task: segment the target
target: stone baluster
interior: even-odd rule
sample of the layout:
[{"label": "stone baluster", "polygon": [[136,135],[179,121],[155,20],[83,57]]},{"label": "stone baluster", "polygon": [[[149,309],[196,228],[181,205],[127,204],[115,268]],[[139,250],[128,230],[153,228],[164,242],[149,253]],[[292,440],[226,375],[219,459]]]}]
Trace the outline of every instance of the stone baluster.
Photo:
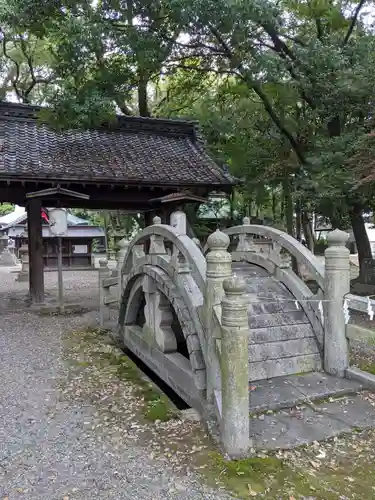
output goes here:
[{"label": "stone baluster", "polygon": [[281,246],[278,242],[272,241],[271,243],[270,241],[269,256],[270,260],[276,264],[278,266],[280,263],[280,258]]},{"label": "stone baluster", "polygon": [[292,267],[292,257],[287,250],[283,251],[281,250],[280,254],[279,255],[279,267],[282,269],[288,269]]},{"label": "stone baluster", "polygon": [[[256,250],[253,239],[253,235],[246,233],[242,233],[239,235],[239,239],[236,251],[247,252],[255,252]],[[246,226],[250,225],[250,218],[248,217],[244,217],[243,220],[243,225]]]},{"label": "stone baluster", "polygon": [[186,214],[182,211],[179,210],[172,212],[170,216],[170,225],[181,235],[186,235],[187,222],[186,221]]},{"label": "stone baluster", "polygon": [[207,264],[206,277],[206,285],[204,305],[204,330],[206,338],[207,364],[207,399],[212,401],[214,390],[219,388],[220,373],[217,359],[216,358],[216,339],[221,337],[221,331],[214,320],[214,307],[220,305],[224,294],[223,285],[223,281],[232,276],[232,261],[231,254],[227,251],[230,241],[229,236],[217,229],[217,230],[208,237],[207,242],[209,250],[206,257]]},{"label": "stone baluster", "polygon": [[112,274],[108,266],[108,261],[105,259],[99,259],[99,268],[98,272],[99,278],[99,310],[100,328],[104,327],[105,323],[110,320],[110,311],[109,307],[105,303],[105,298],[109,296],[110,291],[108,287],[103,287],[102,284],[103,279],[108,277]]},{"label": "stone baluster", "polygon": [[[179,274],[188,274],[191,270],[190,266],[185,257],[179,250],[175,245],[171,256],[171,261],[172,265],[176,268]],[[179,235],[186,235],[187,222],[186,221],[186,214],[182,211],[177,211],[171,212],[170,221],[170,225],[176,230]]]},{"label": "stone baluster", "polygon": [[122,288],[122,284],[124,279],[122,272],[123,270],[123,266],[125,259],[129,246],[129,242],[126,238],[122,238],[118,243],[119,249],[117,253],[116,259],[117,261],[117,274],[119,278],[119,288],[118,286],[119,297],[121,297]]},{"label": "stone baluster", "polygon": [[122,269],[126,254],[128,250],[130,242],[126,238],[122,238],[118,243],[119,251],[118,249],[116,257],[117,263],[117,269],[120,273]]},{"label": "stone baluster", "polygon": [[[164,241],[164,237],[160,235],[156,234],[152,234],[154,235],[150,236],[150,240],[149,255],[167,255],[167,252],[165,248]],[[157,216],[153,218],[153,222],[155,226],[161,224],[161,218]]]},{"label": "stone baluster", "polygon": [[341,377],[345,377],[345,371],[348,367],[349,361],[349,352],[343,306],[344,297],[350,290],[350,254],[349,249],[345,246],[349,237],[348,233],[336,229],[328,234],[327,238],[328,246],[325,252],[325,269],[324,292],[324,368],[326,372]]},{"label": "stone baluster", "polygon": [[245,281],[240,277],[235,276],[225,280],[223,284],[225,296],[222,302],[222,341],[221,364],[222,408],[221,431],[222,442],[226,452],[233,458],[239,458],[244,456],[248,453],[250,445],[249,428],[249,388],[248,333],[249,329],[248,322],[248,306],[245,296]]},{"label": "stone baluster", "polygon": [[136,266],[137,265],[137,261],[145,256],[144,244],[137,244],[139,245],[134,245],[132,249],[132,267]]},{"label": "stone baluster", "polygon": [[19,257],[21,261],[21,266],[22,264],[21,270],[18,274],[17,279],[17,281],[22,282],[30,281],[29,280],[29,261],[28,246],[24,244],[20,247],[19,252]]}]

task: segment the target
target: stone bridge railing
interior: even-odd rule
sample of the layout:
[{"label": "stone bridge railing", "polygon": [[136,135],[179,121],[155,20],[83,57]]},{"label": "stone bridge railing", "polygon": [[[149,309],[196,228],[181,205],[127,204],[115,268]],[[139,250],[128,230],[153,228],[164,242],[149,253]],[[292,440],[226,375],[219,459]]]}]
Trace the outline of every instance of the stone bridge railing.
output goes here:
[{"label": "stone bridge railing", "polygon": [[223,231],[231,238],[234,248],[231,254],[234,262],[248,262],[264,268],[272,275],[289,289],[304,311],[313,327],[318,343],[323,351],[323,303],[325,271],[324,266],[312,252],[294,238],[286,233],[274,228],[260,225],[251,225],[249,219],[245,217],[242,225],[229,228]]},{"label": "stone bridge railing", "polygon": [[[245,284],[241,278],[232,275],[232,261],[244,261],[264,267],[287,287],[305,310],[324,350],[324,367],[327,372],[343,377],[348,367],[348,347],[345,335],[345,320],[343,312],[343,299],[349,291],[349,252],[345,246],[348,234],[334,230],[328,237],[329,246],[325,254],[325,269],[310,251],[287,234],[272,228],[250,225],[246,218],[243,225],[227,229],[224,233],[218,230],[209,236],[203,253],[198,244],[186,235],[186,216],[182,211],[171,214],[171,225],[162,225],[159,217],[154,217],[154,224],[141,231],[128,246],[120,276],[101,275],[102,304],[112,303],[116,296],[110,292],[111,287],[120,287],[119,335],[124,335],[124,325],[135,324],[142,291],[146,302],[144,309],[146,331],[152,332],[152,342],[156,342],[158,351],[166,354],[175,352],[176,346],[172,328],[171,306],[176,312],[186,340],[195,386],[205,402],[216,407],[224,447],[231,456],[245,456],[249,446],[248,334],[247,299],[245,295]],[[317,282],[319,292],[312,292],[290,264],[292,258]],[[236,248],[229,254],[230,237],[236,240]],[[323,304],[324,318],[323,322],[319,304]]]}]

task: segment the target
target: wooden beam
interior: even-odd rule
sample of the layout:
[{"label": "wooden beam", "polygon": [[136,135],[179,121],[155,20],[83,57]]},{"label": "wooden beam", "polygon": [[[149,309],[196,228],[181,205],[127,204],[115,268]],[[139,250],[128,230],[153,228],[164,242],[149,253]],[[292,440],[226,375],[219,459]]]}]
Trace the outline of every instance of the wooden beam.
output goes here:
[{"label": "wooden beam", "polygon": [[41,209],[41,201],[38,199],[32,199],[28,202],[27,209],[28,231],[29,263],[30,267],[29,274],[29,282],[31,301],[35,304],[40,304],[44,302],[44,276],[43,253],[42,228]]}]

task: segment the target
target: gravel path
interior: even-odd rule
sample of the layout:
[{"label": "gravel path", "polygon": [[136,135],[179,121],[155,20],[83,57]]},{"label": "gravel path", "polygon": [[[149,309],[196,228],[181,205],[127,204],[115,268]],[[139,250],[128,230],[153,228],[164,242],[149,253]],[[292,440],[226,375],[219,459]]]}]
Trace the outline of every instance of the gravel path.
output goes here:
[{"label": "gravel path", "polygon": [[[82,328],[96,321],[96,312],[90,312],[81,316],[40,316],[21,308],[27,288],[26,284],[14,284],[14,275],[3,268],[0,272],[0,316],[1,320],[0,335],[0,499],[49,500],[131,499],[176,500],[230,499],[223,491],[214,491],[203,485],[194,472],[178,473],[178,467],[169,465],[167,456],[154,456],[131,429],[138,423],[127,423],[127,435],[121,426],[113,428],[105,424],[105,417],[97,411],[97,407],[86,400],[65,397],[61,384],[67,376],[67,366],[64,362],[64,336],[67,331]],[[96,273],[75,273],[75,278],[64,275],[72,296],[94,300]],[[48,292],[54,294],[53,273],[48,273],[46,281]]]},{"label": "gravel path", "polygon": [[[98,274],[97,270],[86,270],[78,271],[64,271],[63,275],[64,287],[64,296],[67,302],[80,302],[86,309],[95,310],[98,308],[99,293],[98,284]],[[0,314],[8,313],[10,310],[17,311],[23,311],[28,297],[28,292],[29,286],[28,282],[17,282],[16,279],[20,267],[8,268],[0,267]],[[46,302],[57,301],[58,294],[57,287],[57,272],[51,271],[44,274]]]}]

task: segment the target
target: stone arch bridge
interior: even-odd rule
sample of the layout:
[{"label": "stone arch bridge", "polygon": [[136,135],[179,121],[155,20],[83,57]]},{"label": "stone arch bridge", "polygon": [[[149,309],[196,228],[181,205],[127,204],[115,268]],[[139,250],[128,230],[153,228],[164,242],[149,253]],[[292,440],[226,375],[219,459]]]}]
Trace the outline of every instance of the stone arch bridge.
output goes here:
[{"label": "stone arch bridge", "polygon": [[[350,279],[349,252],[346,247],[347,234],[337,230],[329,235],[324,265],[306,248],[289,235],[274,228],[250,224],[246,217],[242,225],[211,233],[204,248],[186,234],[186,215],[178,210],[171,215],[170,225],[162,224],[158,217],[135,237],[124,251],[121,273],[113,275],[101,261],[100,278],[101,324],[105,325],[111,303],[119,301],[119,317],[116,331],[117,339],[137,356],[206,419],[216,418],[224,448],[232,457],[245,456],[253,446],[270,447],[288,447],[326,437],[362,424],[351,415],[345,428],[333,425],[338,419],[314,425],[314,401],[356,393],[355,407],[361,398],[357,393],[365,384],[372,386],[365,373],[349,368],[344,302],[349,293]],[[307,403],[305,415],[298,421],[288,420],[284,410]],[[375,419],[372,407],[359,410],[367,415],[365,425],[371,425]]]}]

